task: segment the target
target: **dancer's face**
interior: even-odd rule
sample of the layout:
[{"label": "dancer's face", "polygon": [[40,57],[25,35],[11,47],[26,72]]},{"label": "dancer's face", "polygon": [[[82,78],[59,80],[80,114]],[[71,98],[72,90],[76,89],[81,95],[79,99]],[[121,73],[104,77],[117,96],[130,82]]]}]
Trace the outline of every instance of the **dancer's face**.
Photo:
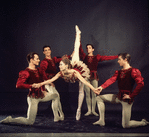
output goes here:
[{"label": "dancer's face", "polygon": [[50,56],[51,54],[51,49],[49,47],[45,47],[47,48],[44,48],[43,54],[46,56]]},{"label": "dancer's face", "polygon": [[127,59],[123,59],[120,55],[118,58],[118,62],[120,66],[124,66],[127,62]]},{"label": "dancer's face", "polygon": [[88,54],[93,53],[94,50],[91,45],[88,45],[86,48],[86,49],[88,53]]},{"label": "dancer's face", "polygon": [[35,54],[33,59],[31,59],[31,63],[34,65],[38,66],[40,61],[39,56],[36,54]]},{"label": "dancer's face", "polygon": [[64,71],[64,70],[68,69],[68,65],[67,65],[62,61],[60,61],[59,66],[60,71]]}]

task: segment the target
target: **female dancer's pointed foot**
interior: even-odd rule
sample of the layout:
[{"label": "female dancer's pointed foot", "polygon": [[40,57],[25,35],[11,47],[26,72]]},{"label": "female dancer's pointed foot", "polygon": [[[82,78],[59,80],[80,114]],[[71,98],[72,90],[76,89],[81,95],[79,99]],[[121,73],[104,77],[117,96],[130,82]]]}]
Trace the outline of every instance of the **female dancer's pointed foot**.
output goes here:
[{"label": "female dancer's pointed foot", "polygon": [[78,26],[76,24],[75,29],[76,29],[76,33],[81,34],[81,32]]},{"label": "female dancer's pointed foot", "polygon": [[9,120],[13,118],[10,116],[9,116],[4,119],[0,121],[0,123],[9,123],[11,121]]},{"label": "female dancer's pointed foot", "polygon": [[81,110],[79,109],[77,109],[76,115],[76,119],[77,121],[80,120],[81,114]]},{"label": "female dancer's pointed foot", "polygon": [[92,124],[95,125],[105,126],[105,122],[104,122],[100,120],[97,121]]},{"label": "female dancer's pointed foot", "polygon": [[84,115],[87,116],[88,116],[92,114],[91,111],[89,111]]},{"label": "female dancer's pointed foot", "polygon": [[94,111],[92,111],[92,114],[96,116],[100,116]]}]

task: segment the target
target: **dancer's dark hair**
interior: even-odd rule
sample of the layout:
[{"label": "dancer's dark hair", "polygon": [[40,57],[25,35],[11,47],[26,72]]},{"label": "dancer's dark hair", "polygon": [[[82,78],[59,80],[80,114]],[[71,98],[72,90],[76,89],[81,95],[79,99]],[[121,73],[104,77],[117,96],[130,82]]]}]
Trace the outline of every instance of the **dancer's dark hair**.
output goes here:
[{"label": "dancer's dark hair", "polygon": [[34,55],[38,55],[39,57],[38,53],[34,52],[32,52],[28,54],[26,58],[28,62],[29,63],[31,59],[34,59]]},{"label": "dancer's dark hair", "polygon": [[86,49],[88,45],[89,47],[89,45],[93,48],[91,49],[94,49],[94,46],[92,44],[86,44]]},{"label": "dancer's dark hair", "polygon": [[121,53],[117,55],[120,56],[121,56],[123,60],[126,59],[127,59],[128,63],[130,63],[131,58],[130,54],[126,53]]},{"label": "dancer's dark hair", "polygon": [[43,46],[43,52],[45,48],[49,47],[50,49],[52,48],[48,45],[44,45],[46,46]]}]

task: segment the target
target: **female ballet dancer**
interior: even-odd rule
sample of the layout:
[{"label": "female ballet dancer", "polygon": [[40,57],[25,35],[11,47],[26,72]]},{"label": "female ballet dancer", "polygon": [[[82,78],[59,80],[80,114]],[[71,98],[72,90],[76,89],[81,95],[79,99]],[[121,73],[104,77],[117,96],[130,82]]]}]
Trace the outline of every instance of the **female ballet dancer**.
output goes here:
[{"label": "female ballet dancer", "polygon": [[70,61],[67,56],[63,56],[61,61],[59,65],[60,70],[53,78],[48,80],[41,83],[35,83],[33,86],[36,88],[40,87],[44,85],[49,84],[56,80],[60,77],[61,77],[67,82],[69,82],[74,83],[77,79],[79,82],[79,93],[78,102],[78,106],[76,114],[76,120],[79,120],[81,115],[81,109],[84,97],[84,84],[88,86],[92,90],[96,93],[99,91],[96,91],[94,87],[89,83],[85,80],[89,79],[90,75],[90,71],[87,67],[83,62],[79,60],[79,51],[81,35],[81,31],[79,29],[77,25],[75,26],[76,32],[76,37],[74,47],[74,51],[72,56],[72,60]]}]

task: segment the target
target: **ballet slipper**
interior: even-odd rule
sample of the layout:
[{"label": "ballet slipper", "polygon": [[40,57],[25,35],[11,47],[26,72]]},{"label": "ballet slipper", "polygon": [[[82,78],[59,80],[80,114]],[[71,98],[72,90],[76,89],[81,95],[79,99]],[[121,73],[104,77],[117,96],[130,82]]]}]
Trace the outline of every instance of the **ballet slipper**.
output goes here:
[{"label": "ballet slipper", "polygon": [[81,110],[79,109],[77,109],[76,118],[77,121],[80,120],[81,114]]},{"label": "ballet slipper", "polygon": [[92,114],[91,111],[89,111],[84,115],[87,116],[88,116]]},{"label": "ballet slipper", "polygon": [[92,124],[95,125],[105,126],[105,122],[103,122],[99,120],[95,122]]},{"label": "ballet slipper", "polygon": [[76,33],[81,34],[81,32],[78,26],[76,24],[75,29],[76,29]]},{"label": "ballet slipper", "polygon": [[13,118],[10,116],[9,116],[4,119],[0,121],[0,123],[9,123],[11,121],[9,120]]},{"label": "ballet slipper", "polygon": [[92,111],[92,114],[96,116],[100,116],[94,111]]}]

